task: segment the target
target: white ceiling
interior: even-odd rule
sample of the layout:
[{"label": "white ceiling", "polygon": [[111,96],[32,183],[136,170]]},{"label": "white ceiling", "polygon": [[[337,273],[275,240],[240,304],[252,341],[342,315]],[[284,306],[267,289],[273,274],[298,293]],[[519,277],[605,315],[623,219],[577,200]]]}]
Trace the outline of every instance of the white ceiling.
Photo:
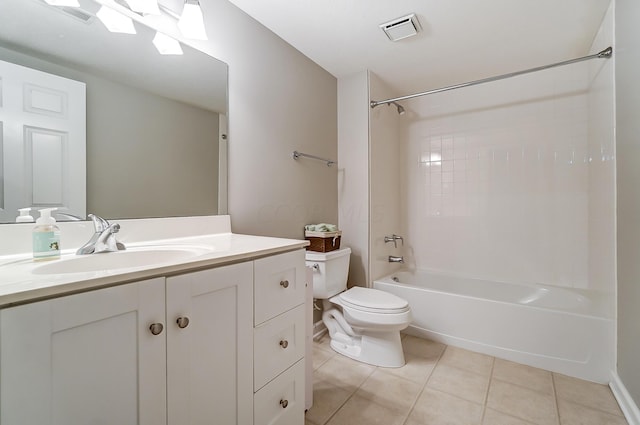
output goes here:
[{"label": "white ceiling", "polygon": [[[319,0],[229,0],[234,4],[338,78],[368,69],[376,73],[402,95],[544,65],[586,55],[611,0]],[[378,24],[415,12],[424,30],[417,36],[394,43],[388,40]],[[609,46],[598,46],[599,51]]]}]

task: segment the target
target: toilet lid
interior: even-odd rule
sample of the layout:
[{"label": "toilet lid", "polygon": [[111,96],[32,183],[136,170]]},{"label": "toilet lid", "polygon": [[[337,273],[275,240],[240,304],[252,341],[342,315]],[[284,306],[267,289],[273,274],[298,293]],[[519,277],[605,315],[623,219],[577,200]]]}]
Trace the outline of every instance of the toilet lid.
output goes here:
[{"label": "toilet lid", "polygon": [[341,301],[350,307],[358,309],[383,313],[398,313],[407,311],[409,306],[407,301],[390,293],[375,289],[359,287],[356,286],[344,292],[339,295]]}]

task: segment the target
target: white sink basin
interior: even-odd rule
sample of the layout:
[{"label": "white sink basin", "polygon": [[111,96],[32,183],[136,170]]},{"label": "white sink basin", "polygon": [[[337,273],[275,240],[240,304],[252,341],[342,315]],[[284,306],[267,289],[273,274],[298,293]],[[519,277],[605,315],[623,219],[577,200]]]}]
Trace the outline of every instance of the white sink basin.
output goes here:
[{"label": "white sink basin", "polygon": [[32,272],[36,274],[57,274],[106,271],[117,269],[132,268],[184,261],[213,251],[212,248],[200,246],[149,246],[129,248],[123,251],[84,255],[70,255],[59,260],[43,264],[34,268]]}]

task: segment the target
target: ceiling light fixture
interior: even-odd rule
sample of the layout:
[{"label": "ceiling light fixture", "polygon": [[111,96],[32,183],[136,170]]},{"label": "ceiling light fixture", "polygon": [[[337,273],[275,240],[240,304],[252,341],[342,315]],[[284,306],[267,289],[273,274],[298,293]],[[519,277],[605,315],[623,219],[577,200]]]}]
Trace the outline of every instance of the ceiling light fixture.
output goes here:
[{"label": "ceiling light fixture", "polygon": [[167,55],[182,55],[183,53],[179,42],[176,40],[162,33],[157,32],[153,40],[154,45],[160,54]]},{"label": "ceiling light fixture", "polygon": [[198,0],[185,0],[183,11],[177,25],[182,35],[186,38],[200,40],[208,40],[205,29],[202,9]]},{"label": "ceiling light fixture", "polygon": [[80,7],[78,0],[43,0],[48,4],[54,6],[59,6],[76,7]]},{"label": "ceiling light fixture", "polygon": [[136,34],[136,32],[132,19],[106,6],[102,6],[96,15],[110,32],[132,34]]},{"label": "ceiling light fixture", "polygon": [[125,0],[131,10],[143,14],[160,15],[160,11],[157,0]]}]

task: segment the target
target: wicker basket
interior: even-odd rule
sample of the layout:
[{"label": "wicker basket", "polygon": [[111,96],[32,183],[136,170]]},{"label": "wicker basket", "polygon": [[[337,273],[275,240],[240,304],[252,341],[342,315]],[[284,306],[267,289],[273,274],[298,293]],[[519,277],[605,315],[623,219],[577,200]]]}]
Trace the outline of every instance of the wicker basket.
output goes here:
[{"label": "wicker basket", "polygon": [[305,239],[310,241],[310,245],[306,249],[311,251],[322,252],[328,252],[336,250],[340,248],[341,231],[331,232],[327,232],[305,231]]}]

